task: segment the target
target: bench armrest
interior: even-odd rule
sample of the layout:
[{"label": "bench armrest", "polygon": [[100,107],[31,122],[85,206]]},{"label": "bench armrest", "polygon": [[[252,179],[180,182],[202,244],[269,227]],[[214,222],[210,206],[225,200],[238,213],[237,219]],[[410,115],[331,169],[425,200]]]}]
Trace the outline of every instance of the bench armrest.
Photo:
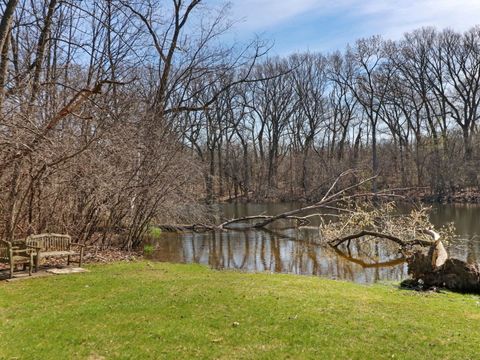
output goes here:
[{"label": "bench armrest", "polygon": [[30,256],[30,254],[34,252],[32,249],[24,248],[12,248],[12,254],[28,254],[26,255]]}]

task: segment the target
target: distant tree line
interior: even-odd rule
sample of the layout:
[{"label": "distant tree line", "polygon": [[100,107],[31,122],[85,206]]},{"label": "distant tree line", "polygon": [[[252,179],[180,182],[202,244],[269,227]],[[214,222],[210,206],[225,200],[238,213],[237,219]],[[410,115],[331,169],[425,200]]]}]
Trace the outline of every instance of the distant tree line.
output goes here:
[{"label": "distant tree line", "polygon": [[193,149],[204,166],[207,200],[242,197],[253,199],[317,199],[326,191],[332,178],[344,169],[357,168],[379,176],[373,183],[373,189],[420,187],[424,193],[439,197],[464,189],[478,190],[479,180],[478,126],[480,94],[480,26],[461,33],[450,30],[438,31],[433,28],[423,28],[406,34],[400,41],[387,41],[378,36],[359,40],[344,51],[331,54],[303,53],[281,58],[270,58],[255,67],[256,76],[269,79],[239,85],[222,95],[214,105],[202,112],[186,115],[185,120],[188,126],[184,139],[185,144]]},{"label": "distant tree line", "polygon": [[205,210],[199,204],[237,197],[248,199],[314,199],[320,197],[331,179],[347,168],[358,168],[378,175],[374,188],[425,186],[437,195],[478,185],[477,119],[480,54],[479,27],[461,34],[448,30],[421,29],[406,35],[403,40],[392,42],[376,37],[360,40],[345,52],[326,55],[306,53],[282,58],[267,58],[268,45],[259,39],[243,45],[226,43],[224,34],[229,31],[228,7],[207,6],[199,0],[173,0],[169,2],[109,0],[7,0],[0,3],[0,236],[9,240],[35,232],[69,232],[79,242],[95,242],[106,246],[119,240],[124,248],[136,247],[150,224],[157,222],[193,222],[205,219]]}]

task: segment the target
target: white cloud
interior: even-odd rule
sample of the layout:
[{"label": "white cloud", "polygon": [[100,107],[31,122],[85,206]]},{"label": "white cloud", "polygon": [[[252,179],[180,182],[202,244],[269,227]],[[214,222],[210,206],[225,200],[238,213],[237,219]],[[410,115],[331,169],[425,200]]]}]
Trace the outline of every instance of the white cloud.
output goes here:
[{"label": "white cloud", "polygon": [[[480,0],[407,0],[403,1],[393,0],[382,2],[384,5],[376,6],[378,1],[372,0],[368,0],[359,8],[369,15],[364,21],[363,28],[374,28],[376,32],[388,37],[398,38],[405,32],[424,26],[434,26],[440,29],[450,27],[460,31],[465,30],[480,22],[479,16],[480,12]],[[385,6],[386,2],[390,6]]]},{"label": "white cloud", "polygon": [[240,28],[256,31],[262,31],[276,25],[280,25],[292,18],[313,9],[316,9],[324,1],[314,0],[235,0],[231,1],[233,17],[238,20],[241,20]]},{"label": "white cloud", "polygon": [[[421,26],[435,26],[439,28],[450,27],[460,30],[464,30],[480,22],[480,0],[326,0],[231,0],[233,18],[245,20],[238,26],[242,31],[264,31],[289,24],[293,19],[305,14],[323,16],[347,17],[353,21],[352,26],[362,32],[380,34],[389,37],[398,37],[405,32]],[[362,36],[367,34],[358,34]]]}]

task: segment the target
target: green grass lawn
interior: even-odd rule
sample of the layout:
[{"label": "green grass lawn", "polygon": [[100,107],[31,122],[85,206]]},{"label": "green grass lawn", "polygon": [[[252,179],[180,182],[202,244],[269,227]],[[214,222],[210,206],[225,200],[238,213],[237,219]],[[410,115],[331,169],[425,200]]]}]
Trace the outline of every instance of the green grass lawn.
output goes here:
[{"label": "green grass lawn", "polygon": [[383,285],[367,286],[306,276],[240,273],[231,271],[215,271],[202,266],[140,262],[90,266],[90,273],[40,278],[0,284],[0,359],[184,359],[188,358],[223,359],[267,359],[302,358],[323,359],[480,359],[480,300],[478,296],[447,293],[435,294],[400,290],[394,286]]}]

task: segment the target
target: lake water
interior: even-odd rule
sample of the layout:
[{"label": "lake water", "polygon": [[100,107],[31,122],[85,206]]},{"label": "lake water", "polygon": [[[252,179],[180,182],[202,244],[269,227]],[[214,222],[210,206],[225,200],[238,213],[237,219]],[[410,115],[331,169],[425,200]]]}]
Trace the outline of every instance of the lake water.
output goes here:
[{"label": "lake water", "polygon": [[[216,269],[237,269],[242,271],[288,273],[322,276],[330,278],[348,280],[361,283],[370,283],[382,281],[399,281],[407,277],[407,266],[398,251],[398,247],[389,241],[353,242],[348,253],[343,253],[324,245],[318,245],[319,239],[318,230],[313,222],[312,226],[296,229],[285,229],[280,226],[272,230],[236,230],[221,232],[193,233],[163,233],[160,239],[156,241],[152,258],[161,261],[187,263],[202,263]],[[436,227],[453,221],[458,235],[451,243],[448,250],[451,255],[470,262],[477,262],[480,255],[480,207],[467,205],[436,205],[432,211],[431,220]],[[222,205],[219,210],[219,220],[258,214],[276,214],[302,206],[297,203],[273,204],[230,204]]]}]

